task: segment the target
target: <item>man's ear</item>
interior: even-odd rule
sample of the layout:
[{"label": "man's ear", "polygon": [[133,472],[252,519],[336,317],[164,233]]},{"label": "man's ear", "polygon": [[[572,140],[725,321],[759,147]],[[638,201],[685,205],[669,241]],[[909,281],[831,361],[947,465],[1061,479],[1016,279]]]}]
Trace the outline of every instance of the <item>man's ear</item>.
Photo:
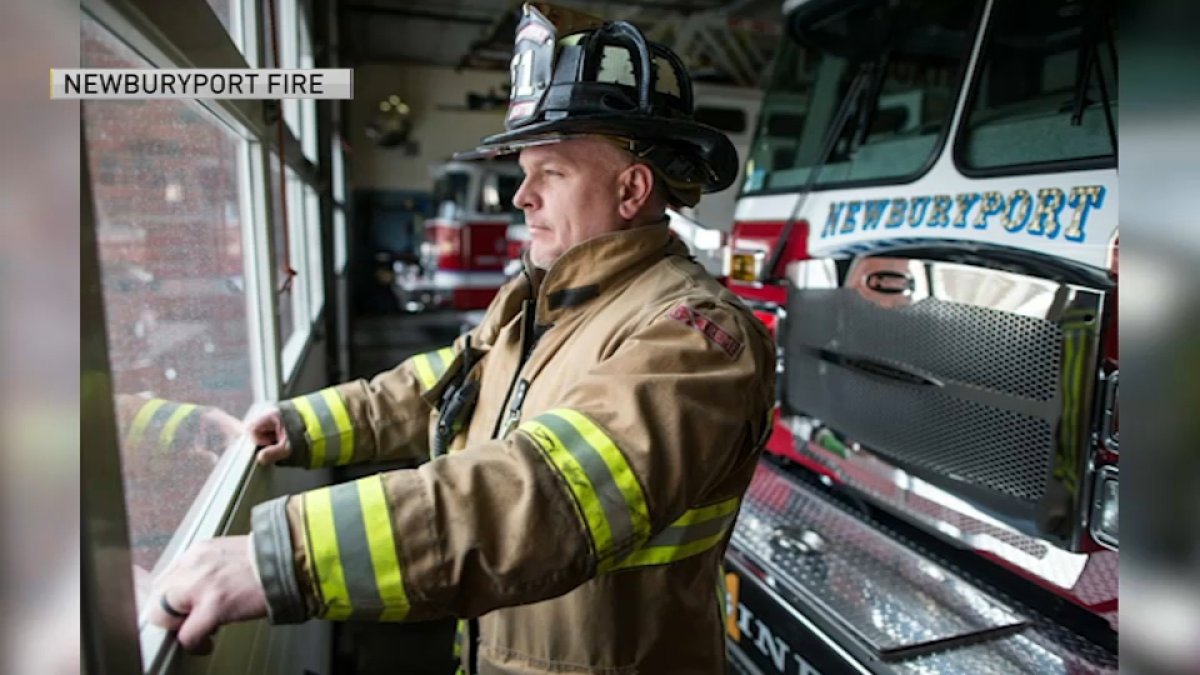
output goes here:
[{"label": "man's ear", "polygon": [[619,190],[620,202],[618,206],[618,211],[621,218],[625,220],[633,220],[652,196],[656,179],[652,171],[647,165],[640,163],[635,163],[624,170],[619,178]]}]

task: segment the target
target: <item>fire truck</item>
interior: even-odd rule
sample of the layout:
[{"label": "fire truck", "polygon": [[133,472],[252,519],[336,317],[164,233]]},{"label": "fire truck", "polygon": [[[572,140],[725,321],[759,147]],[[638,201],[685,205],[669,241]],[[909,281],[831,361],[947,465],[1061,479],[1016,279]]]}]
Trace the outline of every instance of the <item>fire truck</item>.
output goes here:
[{"label": "fire truck", "polygon": [[790,0],[783,6],[786,29],[768,80],[731,231],[725,281],[774,332],[779,353],[777,420],[731,538],[726,564],[727,637],[732,671],[752,673],[1072,673],[1117,672],[1119,546],[1117,88],[1114,6],[1091,0]]},{"label": "fire truck", "polygon": [[507,277],[505,269],[510,257],[509,228],[523,223],[523,213],[511,203],[524,175],[515,161],[489,160],[474,162],[451,161],[434,168],[434,217],[425,222],[418,260],[396,263],[393,285],[401,308],[410,311],[423,311],[428,309],[477,310],[485,309]]}]

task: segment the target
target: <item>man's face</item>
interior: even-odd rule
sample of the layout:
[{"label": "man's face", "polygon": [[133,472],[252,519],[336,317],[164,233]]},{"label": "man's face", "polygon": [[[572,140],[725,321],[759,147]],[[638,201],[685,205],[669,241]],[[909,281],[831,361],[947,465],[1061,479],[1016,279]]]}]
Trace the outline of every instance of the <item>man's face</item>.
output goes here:
[{"label": "man's face", "polygon": [[600,139],[584,138],[522,149],[519,160],[526,176],[513,199],[514,205],[524,211],[530,235],[529,251],[532,264],[547,270],[568,249],[591,238],[628,227],[628,221],[622,218],[618,210],[621,200],[621,175],[633,163],[619,149]]}]

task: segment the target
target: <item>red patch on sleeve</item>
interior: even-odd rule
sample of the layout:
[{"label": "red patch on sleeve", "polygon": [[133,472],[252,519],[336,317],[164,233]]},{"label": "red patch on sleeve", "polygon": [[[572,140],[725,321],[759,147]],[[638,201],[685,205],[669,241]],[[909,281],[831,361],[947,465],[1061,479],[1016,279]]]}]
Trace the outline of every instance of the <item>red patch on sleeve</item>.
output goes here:
[{"label": "red patch on sleeve", "polygon": [[736,358],[742,349],[742,343],[717,323],[689,305],[681,304],[669,311],[668,316],[695,329],[719,347],[732,358]]}]

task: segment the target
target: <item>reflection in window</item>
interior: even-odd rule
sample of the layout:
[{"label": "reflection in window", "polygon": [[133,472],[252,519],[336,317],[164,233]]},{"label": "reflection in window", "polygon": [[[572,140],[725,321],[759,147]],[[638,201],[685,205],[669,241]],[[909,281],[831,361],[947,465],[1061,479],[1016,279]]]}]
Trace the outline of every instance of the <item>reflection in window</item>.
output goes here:
[{"label": "reflection in window", "polygon": [[[759,131],[750,152],[744,192],[798,188],[806,184],[813,167],[823,162],[815,185],[902,179],[919,171],[929,161],[947,129],[980,3],[916,0],[899,4],[867,0],[813,18],[800,9],[791,14],[788,39],[783,40],[763,103]],[[836,140],[827,159],[821,157],[829,134],[847,98],[852,105],[834,132]]]},{"label": "reflection in window", "polygon": [[[202,109],[182,101],[86,101],[83,114],[95,207],[110,360],[119,426],[123,476],[133,561],[145,572],[153,569],[220,456],[240,432],[240,420],[253,401],[252,365],[247,326],[240,179],[246,159],[246,143]],[[86,14],[81,21],[81,66],[97,68],[146,68],[148,64]]]},{"label": "reflection in window", "polygon": [[[965,118],[961,159],[969,168],[999,168],[1034,163],[1112,157],[1115,153],[1115,131],[1117,123],[1117,65],[1115,61],[1115,17],[1106,3],[1071,0],[1010,0],[997,3],[993,13],[993,26],[983,53],[983,65]],[[1082,67],[1091,59],[1091,70]],[[1111,130],[1107,113],[1113,117]]]}]

